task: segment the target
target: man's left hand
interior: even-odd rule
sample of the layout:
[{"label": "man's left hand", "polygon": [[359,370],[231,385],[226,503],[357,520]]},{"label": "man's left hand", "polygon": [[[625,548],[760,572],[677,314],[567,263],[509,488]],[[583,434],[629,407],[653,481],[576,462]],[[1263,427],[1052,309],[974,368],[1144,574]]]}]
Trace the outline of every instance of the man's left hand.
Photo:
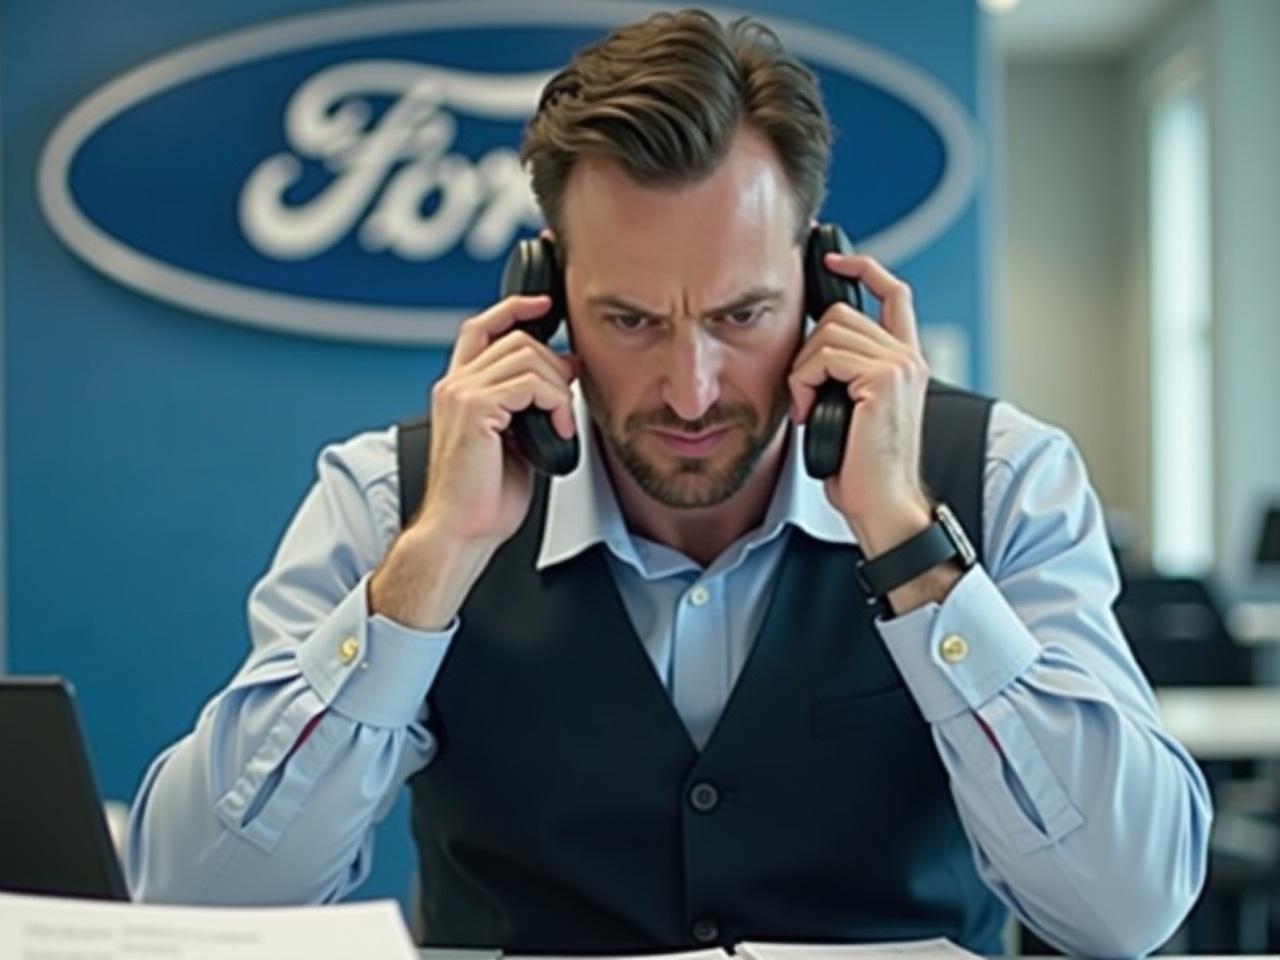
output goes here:
[{"label": "man's left hand", "polygon": [[804,423],[814,405],[817,387],[829,378],[844,382],[856,404],[840,471],[824,483],[829,500],[845,516],[867,557],[877,556],[931,524],[930,502],[924,490],[920,472],[923,412],[930,371],[920,349],[911,288],[868,255],[829,253],[824,264],[835,273],[858,281],[881,302],[881,324],[843,302],[829,307],[797,355],[789,380],[793,420]]}]

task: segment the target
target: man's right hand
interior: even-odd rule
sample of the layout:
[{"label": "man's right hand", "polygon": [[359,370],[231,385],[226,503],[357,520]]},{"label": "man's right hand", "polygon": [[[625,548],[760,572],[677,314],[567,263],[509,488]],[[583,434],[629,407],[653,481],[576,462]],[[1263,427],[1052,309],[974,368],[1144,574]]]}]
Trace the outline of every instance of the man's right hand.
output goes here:
[{"label": "man's right hand", "polygon": [[497,548],[516,533],[528,512],[533,491],[533,470],[502,438],[514,415],[532,406],[547,411],[558,434],[567,439],[574,434],[570,386],[577,373],[573,358],[556,355],[550,348],[522,331],[508,333],[516,323],[540,317],[551,305],[547,296],[511,296],[461,325],[448,370],[432,389],[429,479],[421,509],[393,545],[370,582],[369,609],[415,629],[442,629],[451,621]]}]

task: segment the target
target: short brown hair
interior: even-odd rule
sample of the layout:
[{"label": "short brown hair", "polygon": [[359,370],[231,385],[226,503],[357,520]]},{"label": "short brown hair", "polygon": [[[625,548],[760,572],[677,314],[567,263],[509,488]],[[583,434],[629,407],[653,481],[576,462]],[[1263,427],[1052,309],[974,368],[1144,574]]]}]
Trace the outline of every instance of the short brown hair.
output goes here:
[{"label": "short brown hair", "polygon": [[604,40],[585,49],[547,83],[526,132],[520,158],[529,166],[534,194],[550,227],[563,239],[561,216],[564,191],[575,161],[585,156],[605,156],[618,162],[636,182],[647,185],[693,184],[712,173],[727,153],[739,127],[746,124],[765,136],[776,152],[794,194],[798,241],[804,236],[824,197],[830,155],[831,129],[816,78],[801,62],[786,53],[775,33],[759,21],[743,17],[725,26],[702,10],[660,14],[613,31]]}]

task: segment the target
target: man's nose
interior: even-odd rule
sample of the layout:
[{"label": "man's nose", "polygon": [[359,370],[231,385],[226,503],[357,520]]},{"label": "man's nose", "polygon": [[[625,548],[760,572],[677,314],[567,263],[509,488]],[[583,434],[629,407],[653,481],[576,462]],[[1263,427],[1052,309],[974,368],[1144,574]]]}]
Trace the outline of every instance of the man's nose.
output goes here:
[{"label": "man's nose", "polygon": [[664,383],[663,399],[670,409],[684,420],[693,421],[704,415],[719,398],[720,387],[721,347],[699,326],[675,332],[667,359],[668,368]]}]

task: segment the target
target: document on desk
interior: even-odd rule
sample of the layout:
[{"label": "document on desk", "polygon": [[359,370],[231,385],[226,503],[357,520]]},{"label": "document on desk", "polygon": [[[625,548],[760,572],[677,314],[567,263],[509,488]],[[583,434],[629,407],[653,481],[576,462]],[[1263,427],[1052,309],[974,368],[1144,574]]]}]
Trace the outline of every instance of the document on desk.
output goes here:
[{"label": "document on desk", "polygon": [[[602,954],[594,956],[570,955],[559,957],[541,954],[522,955],[518,954],[502,954],[502,960],[733,960],[732,956],[723,949],[713,948],[689,951],[646,954]],[[426,950],[423,955],[431,960],[434,951]]]},{"label": "document on desk", "polygon": [[223,908],[162,906],[55,898],[0,893],[0,956],[7,960],[258,960],[417,960],[417,955],[397,905],[391,901],[312,907]]},{"label": "document on desk", "polygon": [[[642,955],[583,957],[562,957],[503,955],[503,960],[734,960],[739,957],[748,960],[875,960],[878,956],[896,960],[982,960],[978,956],[959,947],[943,937],[925,940],[852,944],[797,944],[742,941],[734,945],[731,953],[717,948],[683,952],[658,953]],[[432,960],[432,951],[424,951],[424,956]]]},{"label": "document on desk", "polygon": [[893,960],[980,960],[977,955],[963,949],[945,938],[935,938],[923,940],[854,944],[790,944],[786,943],[742,942],[735,945],[734,954],[749,960],[872,960],[877,957],[887,957]]}]

